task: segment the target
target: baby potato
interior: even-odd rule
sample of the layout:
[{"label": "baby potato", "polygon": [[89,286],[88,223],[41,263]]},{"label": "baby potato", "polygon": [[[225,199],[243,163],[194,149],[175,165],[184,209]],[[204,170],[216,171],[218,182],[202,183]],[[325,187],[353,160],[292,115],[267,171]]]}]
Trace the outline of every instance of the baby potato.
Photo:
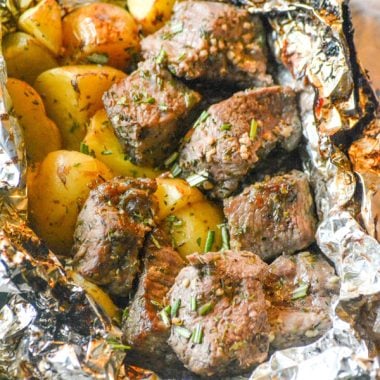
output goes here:
[{"label": "baby potato", "polygon": [[35,37],[38,41],[52,52],[56,56],[60,53],[62,46],[62,33],[61,12],[61,8],[55,0],[42,0],[35,6],[25,11],[19,18],[18,23],[19,28]]},{"label": "baby potato", "polygon": [[207,200],[193,204],[191,202],[186,206],[168,215],[163,223],[164,227],[168,230],[173,240],[173,244],[184,259],[188,255],[197,252],[204,252],[210,230],[215,234],[213,243],[210,248],[210,251],[217,251],[221,249],[222,245],[221,231],[217,226],[223,223],[223,213],[221,209]]},{"label": "baby potato", "polygon": [[137,21],[141,26],[144,34],[149,34],[153,33],[162,27],[165,23],[170,18],[175,1],[176,0],[128,0],[128,7],[132,15]]},{"label": "baby potato", "polygon": [[98,159],[103,162],[117,175],[136,177],[142,177],[155,178],[161,173],[151,168],[140,167],[135,165],[127,159],[122,147],[114,133],[113,129],[104,109],[101,109],[91,118],[87,133],[82,143],[87,146],[89,151]]},{"label": "baby potato", "polygon": [[55,122],[60,130],[62,136],[64,148],[70,150],[79,150],[80,144],[86,133],[86,125],[98,109],[102,108],[102,94],[115,82],[127,76],[123,72],[107,66],[87,65],[80,66],[71,66],[61,67],[46,71],[36,79],[34,87],[42,95],[48,116]]},{"label": "baby potato", "polygon": [[62,150],[50,153],[40,165],[37,172],[29,183],[29,214],[31,224],[35,231],[48,245],[55,253],[67,256],[70,255],[73,242],[73,235],[78,214],[88,196],[90,189],[105,180],[113,177],[111,171],[101,162],[90,156],[78,152]]},{"label": "baby potato", "polygon": [[88,63],[107,64],[122,70],[127,68],[129,64],[140,47],[140,41],[137,24],[128,11],[116,5],[103,3],[100,2],[82,6],[66,16],[63,20],[63,29],[64,63],[69,64]]},{"label": "baby potato", "polygon": [[58,63],[51,52],[43,46],[33,37],[25,33],[19,32],[7,34],[3,39],[2,44],[2,49],[7,68],[7,72],[9,76],[22,80],[32,85],[37,77],[43,72],[50,69],[58,66]]},{"label": "baby potato", "polygon": [[36,91],[27,83],[13,78],[8,78],[7,85],[7,89],[12,100],[14,113],[18,120],[20,125],[23,129],[27,158],[32,163],[42,161],[49,152],[61,149],[61,138],[59,130],[53,121],[47,117],[42,99]]},{"label": "baby potato", "polygon": [[157,190],[154,194],[158,201],[159,211],[157,215],[158,220],[162,220],[170,214],[174,213],[191,204],[205,200],[203,194],[196,188],[190,186],[184,179],[158,178],[156,179],[157,185]]}]

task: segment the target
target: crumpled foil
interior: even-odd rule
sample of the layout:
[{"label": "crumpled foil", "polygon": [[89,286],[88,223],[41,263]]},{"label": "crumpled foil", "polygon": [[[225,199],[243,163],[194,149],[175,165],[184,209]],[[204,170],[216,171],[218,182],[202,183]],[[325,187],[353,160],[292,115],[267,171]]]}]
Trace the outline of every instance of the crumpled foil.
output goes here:
[{"label": "crumpled foil", "polygon": [[[339,299],[331,306],[333,328],[311,345],[276,352],[251,375],[250,379],[344,379],[380,377],[380,367],[377,355],[380,344],[380,249],[379,239],[380,149],[379,135],[380,122],[374,120],[377,103],[362,69],[358,65],[353,44],[348,5],[344,0],[230,0],[266,18],[272,30],[268,40],[272,53],[278,64],[276,78],[280,84],[290,85],[299,92],[299,103],[304,129],[303,164],[313,186],[320,223],[317,234],[318,246],[334,265],[341,280]],[[25,186],[25,158],[20,128],[10,113],[11,105],[5,89],[6,74],[4,59],[0,56],[0,276],[0,375],[11,379],[28,378],[55,379],[154,379],[156,375],[137,368],[123,368],[124,352],[116,349],[113,342],[119,338],[120,331],[95,302],[78,286],[72,283],[61,264],[25,224],[27,201]],[[33,0],[0,0],[0,13],[4,34],[14,30],[19,13],[34,4]],[[63,0],[64,9],[70,9],[84,3],[78,0]]]}]

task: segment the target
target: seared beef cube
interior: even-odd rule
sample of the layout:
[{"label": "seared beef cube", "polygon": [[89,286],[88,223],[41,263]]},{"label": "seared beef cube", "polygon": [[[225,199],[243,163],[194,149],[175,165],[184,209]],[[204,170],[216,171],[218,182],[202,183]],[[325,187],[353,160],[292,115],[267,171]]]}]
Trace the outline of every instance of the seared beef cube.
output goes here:
[{"label": "seared beef cube", "polygon": [[220,198],[224,198],[236,190],[241,182],[253,168],[277,146],[289,151],[297,148],[302,132],[301,125],[298,115],[295,93],[290,88],[272,87],[270,88],[250,90],[237,93],[228,99],[210,107],[207,113],[202,114],[189,134],[180,156],[180,164],[185,174],[202,173],[214,184],[212,195]]},{"label": "seared beef cube", "polygon": [[166,342],[170,334],[170,326],[165,324],[160,317],[159,313],[165,303],[165,297],[173,284],[177,275],[185,264],[181,257],[171,246],[171,241],[161,230],[155,229],[145,243],[143,264],[144,268],[140,277],[137,291],[129,308],[128,317],[123,324],[125,342],[132,346],[132,351],[128,352],[127,359],[128,363],[148,368],[164,376],[169,376],[184,367]]},{"label": "seared beef cube", "polygon": [[283,253],[290,254],[307,247],[314,242],[316,227],[316,220],[314,214],[313,200],[306,175],[299,171],[294,170],[287,174],[274,177],[247,187],[240,195],[224,200],[224,212],[228,221],[231,240],[231,248],[239,250],[249,250],[256,253],[264,260],[271,259]]},{"label": "seared beef cube", "polygon": [[164,161],[177,147],[179,140],[186,132],[191,121],[191,112],[201,99],[198,93],[189,89],[173,77],[171,73],[154,61],[148,61],[140,64],[137,70],[123,80],[113,85],[103,96],[103,101],[108,115],[117,136],[132,161],[139,165],[158,166],[162,165]]},{"label": "seared beef cube", "polygon": [[225,251],[216,253],[208,253],[201,255],[195,254],[188,257],[190,265],[181,270],[169,294],[170,305],[180,302],[177,318],[177,324],[173,323],[169,343],[179,358],[189,370],[199,375],[217,378],[224,376],[244,374],[267,358],[269,346],[269,328],[264,293],[261,283],[267,272],[267,265],[255,254],[248,252]]},{"label": "seared beef cube", "polygon": [[248,11],[229,4],[225,4],[209,1],[184,1],[175,5],[172,20],[154,34],[142,40],[142,53],[145,58],[152,57],[159,57],[166,62],[170,70],[174,75],[190,80],[201,78],[212,81],[219,81],[224,80],[253,86],[268,85],[272,83],[271,77],[266,74],[267,59],[265,55],[265,37],[263,25],[259,17],[250,15]]},{"label": "seared beef cube", "polygon": [[132,286],[133,281],[139,269],[138,251],[143,245],[145,234],[151,230],[156,206],[151,196],[156,189],[156,184],[155,180],[126,178],[119,177],[104,183],[92,190],[79,215],[74,236],[74,244],[73,251],[75,255],[73,264],[76,271],[88,280],[104,287],[110,294],[123,296],[127,296]]},{"label": "seared beef cube", "polygon": [[305,345],[311,343],[319,338],[331,328],[330,309],[332,302],[332,297],[338,293],[339,287],[339,278],[335,275],[334,268],[320,255],[304,252],[293,256],[282,256],[276,259],[269,267],[270,274],[267,280],[267,296],[271,303],[268,313],[273,341],[271,343],[272,349],[284,349],[289,347]]}]

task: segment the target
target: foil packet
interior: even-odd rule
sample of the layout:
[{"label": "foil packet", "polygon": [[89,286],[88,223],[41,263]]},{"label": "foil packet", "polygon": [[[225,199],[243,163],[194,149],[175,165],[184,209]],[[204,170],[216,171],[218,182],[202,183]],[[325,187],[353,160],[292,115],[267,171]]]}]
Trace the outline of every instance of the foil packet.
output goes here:
[{"label": "foil packet", "polygon": [[[289,85],[298,91],[304,134],[302,153],[303,166],[312,183],[320,223],[317,234],[317,244],[322,253],[333,263],[341,281],[340,297],[331,307],[333,328],[311,345],[275,352],[268,361],[256,368],[249,379],[374,379],[380,376],[380,364],[377,356],[380,343],[380,209],[380,122],[375,119],[377,103],[365,73],[357,62],[348,2],[341,0],[230,0],[235,4],[246,7],[253,13],[261,15],[270,29],[268,44],[274,61],[273,70],[277,83]],[[27,196],[25,185],[25,158],[21,130],[11,112],[11,104],[5,88],[6,70],[4,59],[0,56],[0,261],[0,377],[12,379],[155,379],[156,374],[137,368],[125,368],[122,363],[126,354],[119,340],[121,333],[116,325],[81,287],[75,284],[57,259],[28,227],[26,222]],[[0,0],[0,14],[4,34],[15,30],[18,15],[35,3],[31,0]],[[64,0],[63,5],[66,10],[84,4],[79,1]]]}]

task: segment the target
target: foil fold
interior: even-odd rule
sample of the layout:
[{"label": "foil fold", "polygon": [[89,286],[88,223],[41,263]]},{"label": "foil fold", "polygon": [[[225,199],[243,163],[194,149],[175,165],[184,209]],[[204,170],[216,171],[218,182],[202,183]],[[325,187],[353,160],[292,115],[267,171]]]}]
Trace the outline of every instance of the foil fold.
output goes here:
[{"label": "foil fold", "polygon": [[[244,6],[267,19],[272,31],[269,40],[271,51],[278,63],[277,76],[278,83],[290,85],[299,92],[299,104],[304,130],[304,143],[302,149],[303,165],[313,187],[320,224],[317,233],[317,242],[321,252],[330,259],[341,279],[339,298],[333,308],[333,328],[314,344],[275,352],[268,361],[257,368],[249,379],[297,379],[376,378],[380,375],[377,354],[380,343],[380,284],[379,203],[380,185],[379,122],[373,121],[377,104],[364,73],[358,65],[352,41],[352,30],[347,2],[341,0],[236,0],[232,3]],[[25,159],[21,130],[11,114],[11,105],[5,88],[6,74],[4,59],[0,56],[0,359],[0,374],[10,379],[27,378],[56,379],[155,379],[155,375],[144,370],[123,367],[125,352],[113,348],[112,341],[120,336],[118,328],[80,287],[71,282],[58,260],[25,225],[27,202],[25,186]],[[0,13],[4,33],[13,32],[20,12],[34,4],[32,0],[0,0]],[[60,2],[66,11],[84,3],[78,0],[64,0]]]}]

